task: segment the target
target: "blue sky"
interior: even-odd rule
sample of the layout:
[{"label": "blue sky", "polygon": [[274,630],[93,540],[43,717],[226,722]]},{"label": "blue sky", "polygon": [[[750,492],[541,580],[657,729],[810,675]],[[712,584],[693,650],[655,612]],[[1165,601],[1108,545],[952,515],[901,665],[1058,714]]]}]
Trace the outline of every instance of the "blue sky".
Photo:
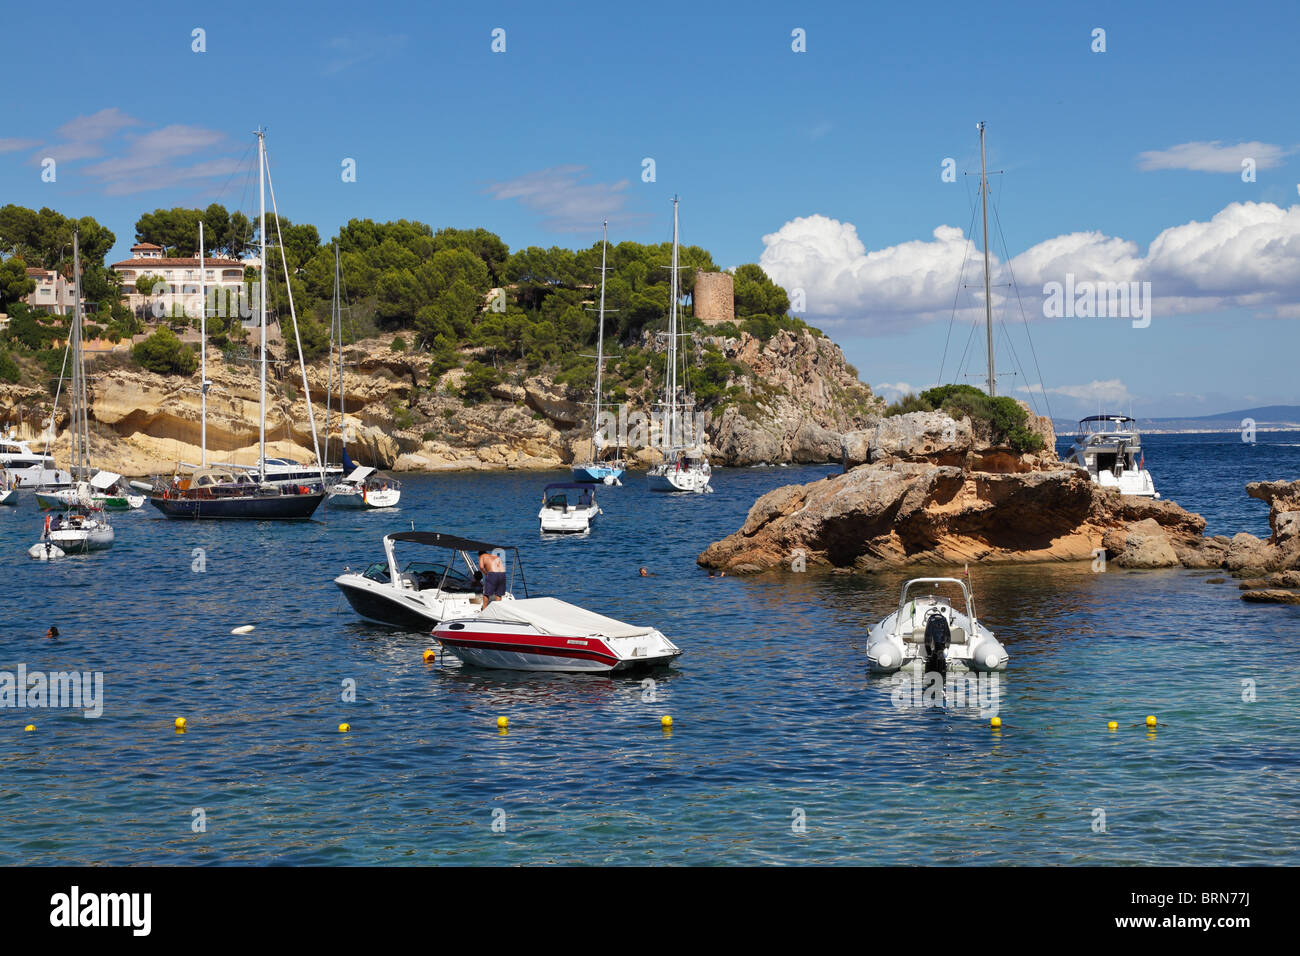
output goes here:
[{"label": "blue sky", "polygon": [[[0,127],[0,200],[96,217],[115,231],[124,255],[140,212],[178,204],[254,208],[246,155],[254,126],[266,125],[281,213],[331,234],[351,216],[491,228],[512,246],[592,243],[608,215],[613,239],[667,239],[673,193],[681,195],[682,240],[708,247],[723,267],[758,260],[784,285],[805,289],[808,319],[828,330],[873,386],[924,387],[937,382],[955,296],[959,307],[945,379],[982,308],[979,272],[960,268],[976,195],[979,120],[987,121],[995,236],[997,309],[1026,374],[999,379],[1004,393],[1037,384],[1021,304],[1054,413],[1064,417],[1106,406],[1145,415],[1204,414],[1260,404],[1300,402],[1294,371],[1300,313],[1300,135],[1294,126],[1300,6],[1293,4],[866,4],[656,4],[486,5],[480,7],[373,2],[271,5],[271,10],[157,7],[141,18],[94,6],[52,22],[48,10],[27,5],[6,11],[6,33],[33,41],[7,47],[9,76],[39,78],[5,99]],[[1083,280],[1152,282],[1151,324],[1137,329],[1125,318],[1044,318],[1043,284],[1070,272]],[[972,383],[984,362],[981,330],[973,341]],[[41,157],[57,159],[57,181],[41,182]],[[1005,284],[1008,253],[1018,280],[1021,306]],[[53,69],[44,36],[56,40],[66,69]],[[341,182],[342,159],[356,159],[357,182]],[[940,180],[943,159],[956,160],[957,183]],[[193,28],[206,30],[206,53],[191,52]],[[1256,159],[1255,182],[1243,182],[1238,162]],[[505,29],[506,52],[491,52],[493,28]],[[1009,349],[999,345],[999,367],[1019,371]],[[656,182],[641,181],[644,158],[655,159]],[[794,29],[806,31],[806,53],[791,50]],[[1092,52],[1094,28],[1105,29],[1106,52]]]}]

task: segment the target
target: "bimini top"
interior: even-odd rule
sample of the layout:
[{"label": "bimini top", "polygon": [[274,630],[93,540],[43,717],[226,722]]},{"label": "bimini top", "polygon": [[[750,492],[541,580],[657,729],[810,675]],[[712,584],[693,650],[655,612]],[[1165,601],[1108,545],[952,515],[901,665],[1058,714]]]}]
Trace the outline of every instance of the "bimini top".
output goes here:
[{"label": "bimini top", "polygon": [[568,489],[590,492],[593,490],[591,484],[586,484],[574,482],[562,482],[560,483],[554,483],[546,485],[544,489],[544,494],[547,494],[553,490]]},{"label": "bimini top", "polygon": [[505,550],[516,550],[511,546],[506,546],[491,544],[437,532],[405,531],[387,535],[385,539],[395,542],[408,542],[463,551],[491,552],[498,549]]},{"label": "bimini top", "polygon": [[1129,416],[1115,415],[1095,415],[1083,418],[1079,420],[1079,425],[1088,422],[1113,422],[1117,423],[1134,422],[1137,420]]}]

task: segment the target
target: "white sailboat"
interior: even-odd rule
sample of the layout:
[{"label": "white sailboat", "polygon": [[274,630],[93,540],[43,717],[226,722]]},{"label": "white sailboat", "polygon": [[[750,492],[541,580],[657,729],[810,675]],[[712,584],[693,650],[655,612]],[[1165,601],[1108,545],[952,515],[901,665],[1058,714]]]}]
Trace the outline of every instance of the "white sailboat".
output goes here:
[{"label": "white sailboat", "polygon": [[69,505],[65,514],[46,515],[41,539],[28,550],[29,555],[38,559],[47,559],[69,553],[80,553],[109,548],[114,544],[115,535],[104,511],[92,498],[98,490],[87,478],[91,473],[87,391],[82,346],[83,312],[81,298],[81,275],[79,253],[79,232],[74,229],[73,244],[74,270],[74,313],[69,338],[71,357],[71,385],[70,389],[71,431],[70,471],[75,481],[73,488],[75,502]]},{"label": "white sailboat", "polygon": [[327,416],[325,426],[326,460],[329,456],[331,413],[329,402],[333,389],[333,349],[336,341],[338,348],[338,371],[341,455],[342,467],[346,474],[341,480],[327,486],[326,506],[354,510],[368,510],[397,507],[402,492],[400,482],[379,472],[373,467],[356,465],[347,453],[346,444],[347,431],[345,409],[344,362],[340,258],[337,239],[335,245],[335,270],[331,328],[331,357],[327,378]]},{"label": "white sailboat", "polygon": [[694,431],[694,399],[689,393],[682,395],[678,385],[678,346],[679,266],[678,199],[674,196],[670,308],[663,416],[660,433],[663,461],[650,469],[647,476],[652,491],[711,493],[711,467]]},{"label": "white sailboat", "polygon": [[608,220],[603,225],[601,279],[598,325],[598,347],[596,359],[595,395],[591,440],[591,453],[587,463],[576,463],[571,467],[574,481],[589,483],[621,484],[620,480],[625,472],[625,463],[619,454],[620,449],[615,447],[613,456],[601,459],[606,440],[601,425],[603,393],[603,349],[605,302]]}]

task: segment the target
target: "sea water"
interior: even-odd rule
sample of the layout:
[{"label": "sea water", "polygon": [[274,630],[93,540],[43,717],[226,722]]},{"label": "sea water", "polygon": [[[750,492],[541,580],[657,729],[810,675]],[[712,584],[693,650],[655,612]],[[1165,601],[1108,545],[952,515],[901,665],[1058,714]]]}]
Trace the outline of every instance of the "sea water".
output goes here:
[{"label": "sea water", "polygon": [[[168,521],[151,510],[113,517],[118,542],[111,551],[45,564],[25,556],[42,523],[32,500],[0,511],[0,556],[7,585],[0,670],[102,674],[102,717],[69,708],[0,708],[0,863],[585,864],[723,863],[1296,864],[1300,746],[1297,740],[1300,608],[1242,603],[1235,579],[1207,571],[1092,571],[1090,564],[970,568],[979,614],[1011,653],[998,687],[998,730],[975,707],[901,706],[889,679],[865,673],[866,631],[895,607],[906,572],[861,576],[815,572],[712,578],[694,563],[703,547],[740,527],[753,501],[770,489],[839,472],[823,466],[716,470],[713,496],[652,494],[639,473],[596,493],[603,511],[590,537],[543,539],[536,528],[543,484],[568,476],[518,473],[404,476],[400,511],[327,513],[322,520],[286,525]],[[671,669],[625,678],[476,671],[422,660],[431,638],[359,622],[331,580],[382,558],[380,536],[411,524],[520,547],[530,589],[665,632],[685,653]],[[1147,465],[1164,495],[1208,518],[1208,533],[1268,533],[1265,505],[1245,497],[1245,481],[1300,477],[1300,434],[1261,434],[1252,446],[1233,436],[1144,436]]]}]

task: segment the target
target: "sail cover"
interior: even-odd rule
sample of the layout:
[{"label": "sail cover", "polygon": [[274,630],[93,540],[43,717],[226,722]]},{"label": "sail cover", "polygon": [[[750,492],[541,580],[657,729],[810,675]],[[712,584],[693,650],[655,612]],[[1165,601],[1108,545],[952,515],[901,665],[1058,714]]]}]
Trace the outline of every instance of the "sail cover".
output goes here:
[{"label": "sail cover", "polygon": [[557,599],[544,597],[496,601],[479,613],[478,619],[530,624],[543,634],[559,636],[623,638],[651,634],[652,628],[634,626],[584,609]]}]

